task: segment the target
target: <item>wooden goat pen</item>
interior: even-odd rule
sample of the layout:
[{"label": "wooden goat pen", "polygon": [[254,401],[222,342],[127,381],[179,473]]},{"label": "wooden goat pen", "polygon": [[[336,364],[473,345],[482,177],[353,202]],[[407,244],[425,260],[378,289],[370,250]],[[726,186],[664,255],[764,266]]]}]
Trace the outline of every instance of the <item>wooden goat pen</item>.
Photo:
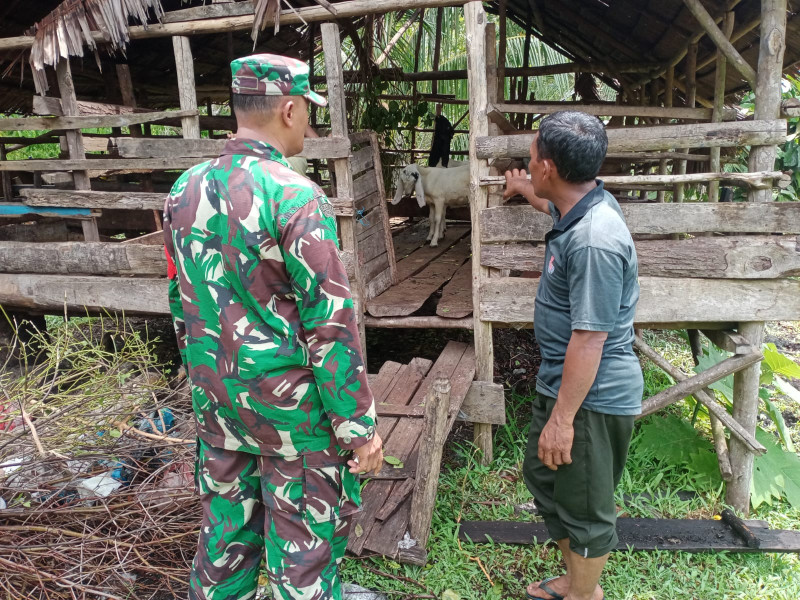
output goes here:
[{"label": "wooden goat pen", "polygon": [[[785,65],[800,60],[800,47],[787,39],[787,0],[725,0],[710,13],[696,0],[665,2],[675,15],[671,22],[654,2],[621,2],[605,11],[595,6],[584,15],[578,0],[561,2],[561,9],[515,0],[485,2],[450,0],[352,0],[332,3],[339,19],[355,23],[366,14],[405,10],[423,10],[463,5],[467,44],[467,68],[408,73],[375,65],[359,65],[386,80],[407,83],[414,91],[413,100],[468,107],[470,182],[470,227],[451,227],[451,244],[434,253],[410,232],[392,237],[377,136],[348,130],[348,105],[362,72],[342,70],[340,33],[329,10],[315,4],[281,12],[281,24],[315,23],[304,46],[312,63],[318,30],[324,52],[331,136],[307,141],[302,155],[316,161],[329,160],[330,192],[362,327],[472,328],[475,342],[475,381],[462,409],[475,423],[475,439],[487,462],[492,456],[491,430],[504,416],[503,391],[494,381],[493,326],[531,326],[537,279],[518,276],[519,271],[540,271],[544,236],[551,223],[528,206],[504,205],[498,189],[506,165],[527,158],[536,120],[557,110],[574,109],[608,118],[609,153],[600,176],[620,200],[640,256],[642,296],[636,318],[637,327],[703,330],[724,344],[735,336],[748,340],[733,355],[751,357],[737,362],[735,411],[730,456],[734,473],[727,500],[744,511],[751,468],[759,362],[751,359],[761,346],[764,321],[800,319],[799,247],[800,204],[770,202],[773,188],[785,186],[787,175],[774,169],[775,147],[786,140],[788,117],[797,116],[798,106],[780,103],[780,78]],[[234,120],[203,108],[204,93],[219,104],[228,97],[224,86],[211,86],[200,56],[192,56],[193,36],[227,38],[210,53],[223,64],[234,47],[232,33],[253,27],[252,6],[237,2],[167,11],[162,23],[127,28],[133,46],[169,37],[178,93],[166,100],[146,102],[150,82],[139,89],[124,69],[117,69],[118,103],[81,96],[81,73],[71,72],[66,60],[53,76],[61,98],[36,96],[30,104],[33,116],[0,119],[0,131],[47,130],[36,139],[0,137],[0,177],[5,201],[0,210],[0,305],[24,312],[123,311],[130,314],[167,314],[165,263],[157,239],[164,193],[179,171],[217,154]],[[527,92],[529,77],[590,73],[617,91],[617,100],[536,101]],[[61,158],[6,160],[9,149],[57,141],[64,145]],[[507,65],[507,23],[523,26],[527,42],[523,66]],[[530,40],[535,36],[562,52],[568,61],[558,65],[530,65]],[[724,100],[747,88],[751,80],[756,84],[755,115],[744,121]],[[720,148],[752,147],[748,173],[725,172]],[[426,84],[468,78],[469,98],[439,93],[444,86]],[[0,38],[0,52],[20,52],[34,43],[30,35]],[[742,187],[751,203],[717,202],[721,185]],[[152,123],[180,127],[181,138],[149,135]],[[649,43],[635,32],[638,25],[661,26],[661,38]],[[707,184],[709,202],[686,202],[688,189]],[[438,314],[419,314],[419,307],[442,289]],[[798,30],[797,3],[792,0],[788,31]],[[408,95],[378,94],[378,101],[408,101]],[[416,127],[411,136],[411,159],[419,155]],[[574,20],[577,35],[564,34],[566,17]],[[88,134],[86,128],[114,128],[112,134]],[[486,11],[500,14],[498,35]],[[108,237],[126,231],[124,243]],[[408,255],[398,252],[410,238]]]}]

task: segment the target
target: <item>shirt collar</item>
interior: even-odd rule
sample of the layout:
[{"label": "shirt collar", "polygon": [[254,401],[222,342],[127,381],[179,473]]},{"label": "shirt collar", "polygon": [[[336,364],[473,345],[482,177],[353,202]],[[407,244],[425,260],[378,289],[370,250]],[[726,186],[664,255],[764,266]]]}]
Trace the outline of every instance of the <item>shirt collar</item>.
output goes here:
[{"label": "shirt collar", "polygon": [[561,218],[559,212],[559,219],[553,228],[553,232],[563,232],[568,230],[584,217],[590,209],[604,199],[604,185],[602,180],[596,178],[597,187],[589,192],[574,206],[569,210],[564,218]]},{"label": "shirt collar", "polygon": [[227,141],[220,155],[244,155],[269,160],[274,160],[288,167],[288,164],[282,153],[269,143],[259,140],[248,138],[238,138],[234,137]]}]

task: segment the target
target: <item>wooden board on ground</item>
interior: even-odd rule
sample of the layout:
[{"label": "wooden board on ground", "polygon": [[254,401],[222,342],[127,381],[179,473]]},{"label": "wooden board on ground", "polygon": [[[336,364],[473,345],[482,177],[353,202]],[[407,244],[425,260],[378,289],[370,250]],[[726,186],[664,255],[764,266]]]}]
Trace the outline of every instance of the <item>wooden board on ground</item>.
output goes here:
[{"label": "wooden board on ground", "polygon": [[[744,521],[760,542],[760,549],[751,548],[727,525],[721,521],[707,520],[618,518],[617,525],[619,540],[616,550],[625,552],[629,549],[641,551],[665,550],[694,552],[709,551],[746,552],[800,552],[800,531],[774,530],[752,521]],[[528,544],[543,544],[550,538],[543,523],[527,522],[472,521],[461,523],[459,537],[463,540],[470,540],[475,543],[487,543],[491,537],[491,543]]]},{"label": "wooden board on ground", "polygon": [[428,220],[423,220],[409,226],[393,236],[395,255],[399,264],[400,261],[419,248],[425,243],[429,228]]},{"label": "wooden board on ground", "polygon": [[447,230],[445,234],[436,247],[432,247],[428,243],[418,248],[397,262],[398,283],[420,272],[430,263],[431,263],[470,233],[470,227],[462,225],[452,225]]},{"label": "wooden board on ground", "polygon": [[472,301],[472,266],[471,259],[461,266],[444,288],[436,310],[437,315],[447,318],[462,318],[472,314],[473,310]]},{"label": "wooden board on ground", "polygon": [[[348,549],[357,554],[366,550],[392,557],[398,556],[398,544],[408,530],[412,497],[408,493],[409,484],[402,481],[388,481],[383,480],[369,482],[364,489],[364,509],[356,519],[361,537],[352,532]],[[394,386],[382,400],[377,396],[379,411],[381,406],[395,405],[412,410],[423,403],[436,377],[447,377],[451,383],[451,388],[447,430],[449,431],[471,386],[475,373],[475,362],[474,349],[466,344],[450,341],[434,365],[426,370],[427,376],[421,381],[419,371],[408,370],[417,359],[405,367],[398,370],[393,382]],[[393,456],[403,462],[406,468],[414,468],[424,425],[422,417],[384,417],[379,420],[379,432],[384,441],[385,455]],[[402,496],[400,500],[394,498],[395,494]]]},{"label": "wooden board on ground", "polygon": [[418,274],[409,278],[390,288],[382,294],[367,303],[367,309],[370,314],[377,317],[410,315],[421,307],[430,295],[440,288],[459,268],[470,257],[469,239],[463,239]]}]

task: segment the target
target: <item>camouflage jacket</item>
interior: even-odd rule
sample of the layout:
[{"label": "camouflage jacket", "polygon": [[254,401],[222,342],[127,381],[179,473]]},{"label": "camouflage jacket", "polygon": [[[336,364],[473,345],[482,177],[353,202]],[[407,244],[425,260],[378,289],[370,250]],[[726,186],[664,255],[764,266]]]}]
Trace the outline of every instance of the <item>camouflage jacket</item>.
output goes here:
[{"label": "camouflage jacket", "polygon": [[282,154],[267,143],[250,139],[231,139],[219,157],[188,170],[175,183],[164,205],[164,234],[167,251],[177,265],[177,278],[170,281],[170,304],[180,349],[190,380],[199,437],[212,446],[266,455],[293,456],[339,446],[347,451],[360,446],[374,436],[376,413],[361,353],[356,317],[344,266],[339,258],[334,209],[318,185],[291,171]]}]

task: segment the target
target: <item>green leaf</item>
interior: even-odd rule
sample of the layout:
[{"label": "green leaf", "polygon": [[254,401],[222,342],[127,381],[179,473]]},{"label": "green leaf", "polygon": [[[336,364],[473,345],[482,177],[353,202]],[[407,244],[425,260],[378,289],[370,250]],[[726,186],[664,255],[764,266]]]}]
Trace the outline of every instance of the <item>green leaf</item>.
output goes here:
[{"label": "green leaf", "polygon": [[751,501],[753,508],[757,508],[763,503],[770,505],[783,495],[790,504],[796,508],[800,507],[800,459],[793,453],[784,451],[782,447],[776,443],[772,435],[758,428],[756,432],[756,439],[767,448],[767,453],[754,458],[753,478],[751,482]]},{"label": "green leaf", "polygon": [[384,461],[388,464],[396,466],[402,464],[401,460],[393,456],[388,455],[384,455]]},{"label": "green leaf", "polygon": [[356,524],[354,530],[354,531],[356,538],[360,538],[363,534],[364,533],[363,528],[360,524]]},{"label": "green leaf", "polygon": [[770,343],[764,345],[763,352],[764,356],[764,360],[775,374],[782,375],[788,377],[800,379],[800,366],[792,360],[779,352],[774,344]]},{"label": "green leaf", "polygon": [[113,438],[117,438],[121,437],[121,432],[117,429],[113,429],[109,431],[109,436]]},{"label": "green leaf", "polygon": [[442,593],[441,600],[461,600],[461,596],[456,592],[451,589],[447,589]]},{"label": "green leaf", "polygon": [[717,489],[722,481],[716,454],[706,451],[698,451],[691,454],[687,466],[691,478],[699,489],[708,491],[712,491]]},{"label": "green leaf", "polygon": [[782,393],[798,404],[800,404],[800,392],[792,385],[786,381],[781,378],[776,376],[773,382],[780,392]]},{"label": "green leaf", "polygon": [[[695,368],[695,372],[700,373],[716,365],[729,357],[730,354],[718,348],[713,344],[709,344],[703,346],[703,353],[698,360],[698,364]],[[718,391],[730,402],[732,402],[733,396],[733,375],[729,375],[722,379],[709,385],[709,388]]]},{"label": "green leaf", "polygon": [[763,396],[760,395],[766,406],[766,412],[775,425],[781,439],[784,445],[789,452],[796,452],[791,437],[791,433],[787,428],[782,412],[770,399],[768,393]]},{"label": "green leaf", "polygon": [[684,466],[692,454],[699,451],[711,451],[712,446],[709,441],[701,437],[695,429],[687,422],[673,415],[664,416],[654,416],[642,426],[637,445],[637,451],[647,450],[652,452],[654,456],[670,464],[678,466]]}]

